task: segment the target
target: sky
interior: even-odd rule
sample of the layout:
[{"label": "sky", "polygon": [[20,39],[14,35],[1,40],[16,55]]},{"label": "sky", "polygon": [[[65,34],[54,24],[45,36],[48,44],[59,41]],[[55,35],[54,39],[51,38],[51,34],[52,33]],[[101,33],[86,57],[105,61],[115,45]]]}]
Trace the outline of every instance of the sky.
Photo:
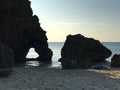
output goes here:
[{"label": "sky", "polygon": [[70,34],[74,35],[75,34],[81,34],[87,37],[94,38],[101,41],[102,42],[120,42],[120,0],[30,0],[31,2],[31,6],[33,10],[34,15],[37,15],[39,18],[41,25],[41,26],[47,33],[48,41],[51,42],[63,42],[66,40],[66,36]]}]

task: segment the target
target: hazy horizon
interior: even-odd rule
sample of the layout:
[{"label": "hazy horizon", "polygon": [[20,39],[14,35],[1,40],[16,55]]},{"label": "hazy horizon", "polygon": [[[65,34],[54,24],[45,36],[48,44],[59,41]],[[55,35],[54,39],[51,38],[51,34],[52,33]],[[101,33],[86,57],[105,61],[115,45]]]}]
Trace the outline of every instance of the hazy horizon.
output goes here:
[{"label": "hazy horizon", "polygon": [[52,3],[51,0],[29,0],[32,2],[31,4],[33,11],[34,14],[38,16],[41,24],[41,26],[47,33],[48,41],[51,42],[64,42],[66,38],[67,35],[72,34],[81,34],[87,37],[95,38],[96,39],[101,41],[102,42],[120,42],[120,9],[119,11],[120,5],[120,0],[52,0]]}]

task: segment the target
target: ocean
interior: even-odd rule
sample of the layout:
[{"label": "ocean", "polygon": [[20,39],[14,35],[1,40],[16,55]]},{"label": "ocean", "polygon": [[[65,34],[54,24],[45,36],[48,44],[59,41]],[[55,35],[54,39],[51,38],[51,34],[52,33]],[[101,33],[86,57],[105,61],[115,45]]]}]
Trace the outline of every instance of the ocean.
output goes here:
[{"label": "ocean", "polygon": [[[64,42],[49,42],[49,48],[53,51],[52,64],[51,63],[50,67],[61,67],[61,63],[59,62],[58,61],[58,60],[61,56],[61,50],[64,44]],[[111,62],[111,57],[115,54],[120,54],[120,42],[102,42],[103,45],[112,51],[112,54],[110,58],[106,59],[108,62]],[[27,58],[35,58],[39,56],[37,55],[39,54],[35,53],[34,48],[31,48],[27,56]],[[34,66],[38,66],[41,64],[37,62],[29,62],[28,65]]]}]

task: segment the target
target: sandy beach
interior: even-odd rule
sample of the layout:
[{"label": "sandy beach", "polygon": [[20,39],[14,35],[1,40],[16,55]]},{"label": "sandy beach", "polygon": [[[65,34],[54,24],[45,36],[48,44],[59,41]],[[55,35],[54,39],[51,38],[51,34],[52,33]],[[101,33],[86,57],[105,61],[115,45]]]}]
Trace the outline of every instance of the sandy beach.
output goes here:
[{"label": "sandy beach", "polygon": [[7,78],[0,78],[0,90],[120,90],[120,69],[104,70],[87,69],[69,70],[65,70],[58,68],[54,68],[36,67],[14,67],[13,73]]}]

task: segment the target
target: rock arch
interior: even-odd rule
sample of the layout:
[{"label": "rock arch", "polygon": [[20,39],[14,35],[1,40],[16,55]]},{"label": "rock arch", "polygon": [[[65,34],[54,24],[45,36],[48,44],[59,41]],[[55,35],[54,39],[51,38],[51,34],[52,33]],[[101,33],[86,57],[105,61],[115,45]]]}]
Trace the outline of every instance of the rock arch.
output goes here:
[{"label": "rock arch", "polygon": [[[0,22],[2,26],[2,28],[0,28],[0,42],[1,42],[7,45],[11,48],[12,48],[15,55],[15,63],[21,63],[25,62],[25,58],[28,52],[31,47],[34,47],[36,52],[38,53],[40,57],[37,59],[44,62],[50,62],[52,57],[52,53],[51,49],[48,48],[47,38],[46,33],[40,26],[39,20],[37,16],[35,15],[33,15],[32,9],[30,7],[30,1],[28,0],[1,0],[0,7]],[[17,10],[20,14],[18,16]]]}]

